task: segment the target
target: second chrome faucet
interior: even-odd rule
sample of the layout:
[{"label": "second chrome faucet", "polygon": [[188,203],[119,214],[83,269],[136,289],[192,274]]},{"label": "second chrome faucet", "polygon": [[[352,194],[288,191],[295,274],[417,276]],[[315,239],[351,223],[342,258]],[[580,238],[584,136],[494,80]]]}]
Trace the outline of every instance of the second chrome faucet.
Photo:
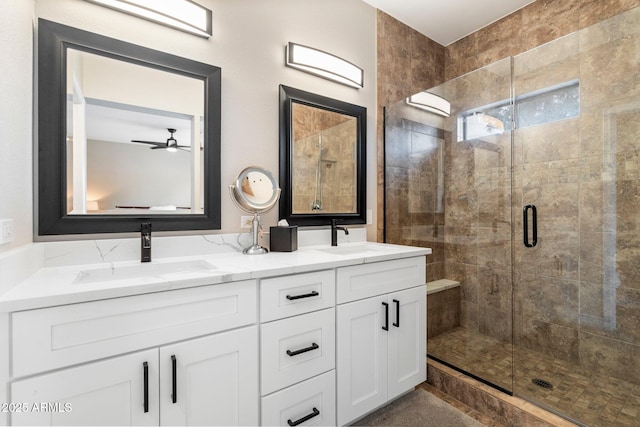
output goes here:
[{"label": "second chrome faucet", "polygon": [[349,233],[348,229],[345,227],[341,227],[336,225],[336,219],[332,219],[331,222],[331,246],[337,246],[337,231],[339,230],[344,231],[345,235],[348,235]]}]

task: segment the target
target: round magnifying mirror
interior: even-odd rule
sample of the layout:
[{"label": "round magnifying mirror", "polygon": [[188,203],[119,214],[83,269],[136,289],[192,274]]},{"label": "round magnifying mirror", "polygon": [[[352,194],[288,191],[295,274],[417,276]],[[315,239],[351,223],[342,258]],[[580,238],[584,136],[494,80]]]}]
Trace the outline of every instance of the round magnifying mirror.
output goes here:
[{"label": "round magnifying mirror", "polygon": [[269,251],[265,248],[261,247],[258,243],[258,233],[260,226],[257,214],[266,212],[275,206],[280,196],[280,189],[276,180],[270,171],[257,166],[250,166],[241,171],[234,184],[230,185],[231,198],[241,210],[254,215],[253,222],[253,245],[242,252],[246,254],[263,254]]}]

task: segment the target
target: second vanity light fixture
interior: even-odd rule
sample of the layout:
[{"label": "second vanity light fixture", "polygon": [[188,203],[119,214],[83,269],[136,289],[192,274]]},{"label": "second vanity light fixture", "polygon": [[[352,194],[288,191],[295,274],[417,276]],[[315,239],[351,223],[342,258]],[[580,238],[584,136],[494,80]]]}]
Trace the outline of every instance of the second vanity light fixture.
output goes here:
[{"label": "second vanity light fixture", "polygon": [[341,58],[326,52],[291,42],[289,42],[286,48],[286,65],[300,70],[356,88],[363,88],[364,71],[355,65]]},{"label": "second vanity light fixture", "polygon": [[87,1],[98,4],[123,12],[165,25],[203,37],[208,38],[212,35],[212,11],[198,4],[191,0],[85,0]]},{"label": "second vanity light fixture", "polygon": [[407,104],[439,115],[445,117],[450,117],[451,105],[447,100],[439,96],[429,92],[423,91],[411,96],[406,99]]}]

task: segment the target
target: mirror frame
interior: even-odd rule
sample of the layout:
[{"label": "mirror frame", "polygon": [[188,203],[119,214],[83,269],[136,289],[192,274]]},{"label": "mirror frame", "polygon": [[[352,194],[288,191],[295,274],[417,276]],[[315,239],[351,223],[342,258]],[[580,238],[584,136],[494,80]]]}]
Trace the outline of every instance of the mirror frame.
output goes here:
[{"label": "mirror frame", "polygon": [[[280,84],[280,166],[279,170],[282,195],[281,193],[279,216],[293,225],[306,226],[329,225],[332,219],[336,219],[342,224],[366,224],[366,107],[356,105],[286,86]],[[293,213],[293,196],[292,192],[293,184],[292,178],[293,162],[292,148],[293,138],[292,106],[294,102],[308,106],[355,117],[357,119],[356,152],[356,213],[345,213],[337,212],[329,213],[297,214]]]},{"label": "mirror frame", "polygon": [[[37,32],[37,115],[35,168],[37,178],[34,205],[37,212],[37,232],[39,236],[53,235],[134,232],[140,231],[141,222],[151,223],[154,231],[221,229],[221,68],[147,48],[39,18]],[[68,215],[66,207],[66,57],[67,47],[204,81],[204,115],[205,119],[204,136],[204,214],[194,214],[110,215],[106,214]]]}]

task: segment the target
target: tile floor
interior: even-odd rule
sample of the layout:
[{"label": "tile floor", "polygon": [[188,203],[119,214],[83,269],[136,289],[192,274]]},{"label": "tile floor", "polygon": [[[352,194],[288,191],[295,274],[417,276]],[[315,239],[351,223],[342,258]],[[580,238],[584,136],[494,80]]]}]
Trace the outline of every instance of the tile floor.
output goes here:
[{"label": "tile floor", "polygon": [[[464,328],[458,328],[428,340],[428,353],[446,362],[500,386],[543,407],[589,426],[617,427],[622,426],[640,426],[640,384],[635,384],[614,378],[582,371],[574,365],[563,361],[554,359],[543,354],[520,348],[513,349],[511,344],[473,333]],[[532,378],[538,378],[548,381],[554,386],[551,390],[532,384]]]}]

